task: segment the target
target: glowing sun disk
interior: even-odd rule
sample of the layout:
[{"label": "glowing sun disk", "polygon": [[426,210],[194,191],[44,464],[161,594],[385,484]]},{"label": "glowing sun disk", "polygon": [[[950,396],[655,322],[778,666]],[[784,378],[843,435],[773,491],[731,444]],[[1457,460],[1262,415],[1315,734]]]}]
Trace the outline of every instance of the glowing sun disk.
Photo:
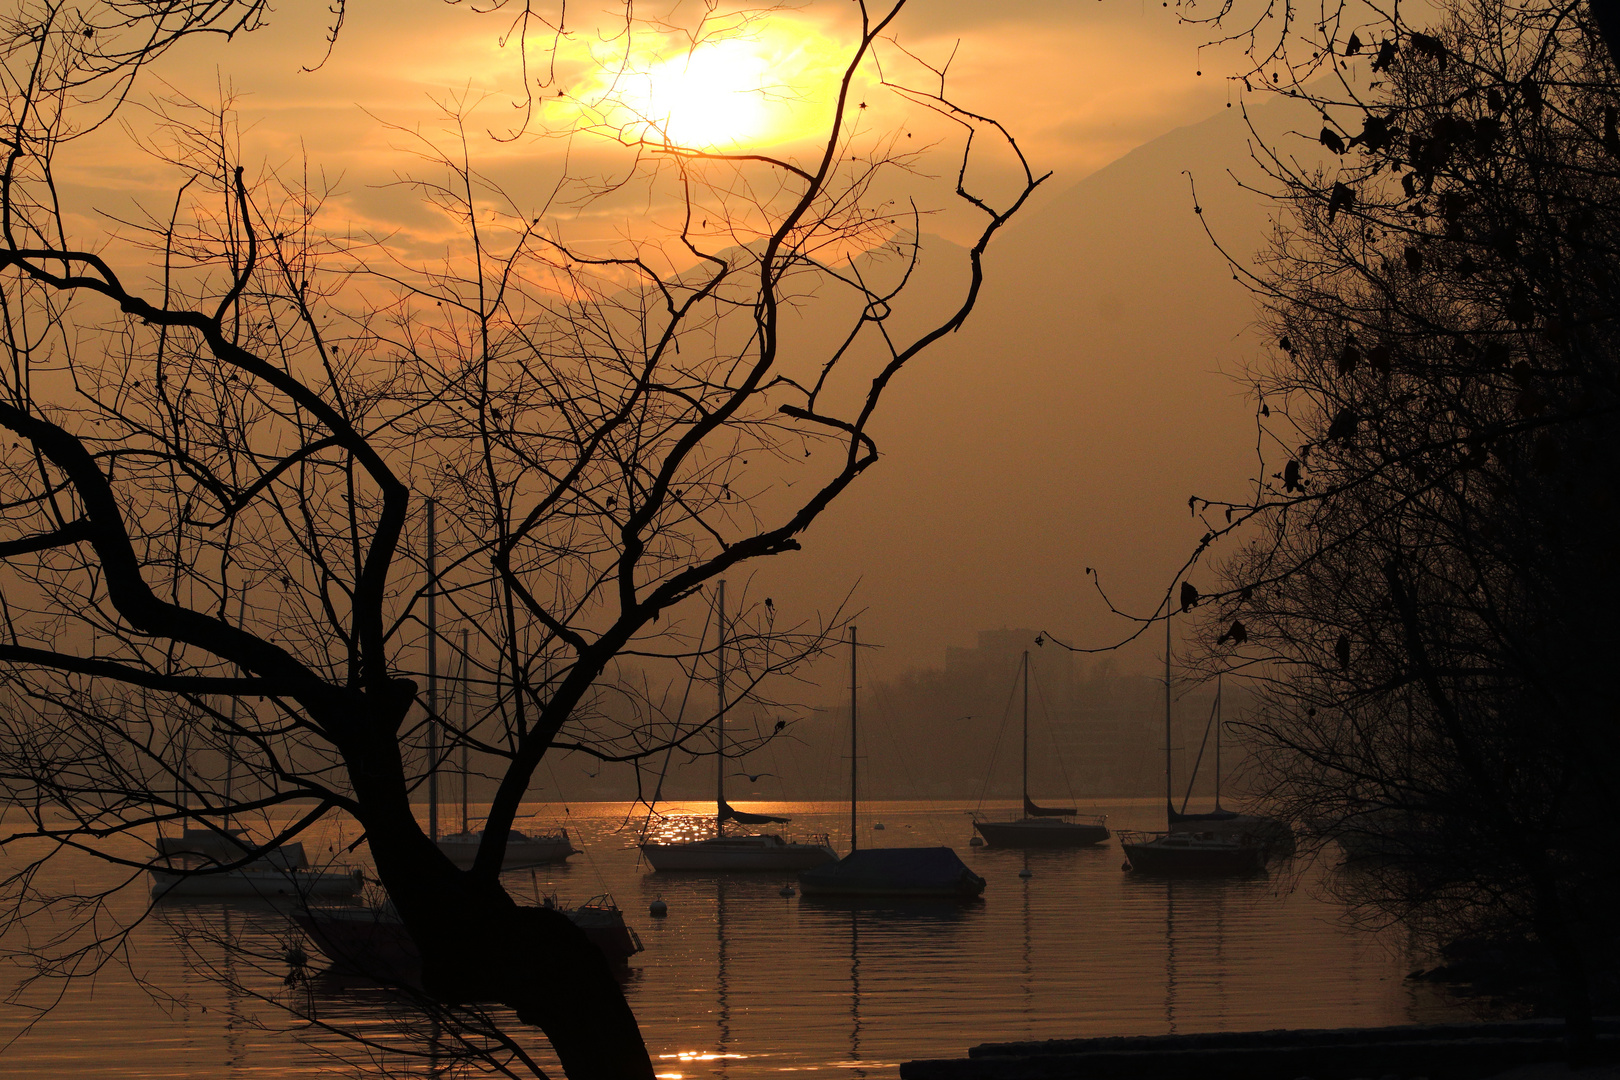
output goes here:
[{"label": "glowing sun disk", "polygon": [[700,147],[732,145],[756,140],[765,134],[773,121],[773,99],[780,96],[770,60],[762,54],[757,41],[727,40],[702,44],[688,54],[656,63],[645,75],[631,105],[646,118],[652,137],[673,143]]}]

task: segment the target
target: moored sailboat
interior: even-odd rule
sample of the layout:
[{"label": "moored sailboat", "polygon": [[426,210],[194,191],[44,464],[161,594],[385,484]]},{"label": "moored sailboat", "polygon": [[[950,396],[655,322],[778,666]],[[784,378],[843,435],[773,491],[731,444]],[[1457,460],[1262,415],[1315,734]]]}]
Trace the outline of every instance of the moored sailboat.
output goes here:
[{"label": "moored sailboat", "polygon": [[[227,733],[225,751],[224,817],[218,824],[208,821],[201,827],[184,828],[179,835],[158,835],[154,842],[157,858],[148,865],[149,895],[157,900],[282,899],[348,899],[360,893],[365,883],[360,869],[345,865],[312,866],[303,844],[294,840],[263,846],[249,838],[246,829],[233,825],[235,754]],[[184,809],[188,804],[188,794],[176,773],[176,803]],[[230,724],[234,727],[237,701],[231,700]]]},{"label": "moored sailboat", "polygon": [[715,836],[703,839],[668,843],[644,841],[637,846],[654,871],[798,871],[835,861],[838,857],[822,836],[807,843],[789,840],[776,833],[726,834],[727,821],[746,826],[786,823],[788,818],[737,811],[725,799],[726,756],[725,749],[725,723],[727,700],[724,654],[726,635],[724,612],[725,581],[719,582],[717,601],[718,618],[717,670],[716,803]]},{"label": "moored sailboat", "polygon": [[989,844],[999,847],[1022,848],[1062,848],[1091,846],[1108,841],[1111,835],[1103,816],[1074,820],[1077,810],[1073,807],[1042,807],[1030,798],[1028,781],[1029,763],[1029,652],[1025,650],[1022,659],[1023,698],[1022,781],[1023,815],[1008,821],[988,821],[975,816],[973,823],[975,829]]},{"label": "moored sailboat", "polygon": [[[506,871],[562,862],[578,853],[567,830],[561,827],[541,832],[527,833],[514,829],[508,831],[503,853],[502,870]],[[441,836],[438,840],[439,849],[458,867],[466,869],[473,865],[484,839],[484,830],[469,830],[464,827],[462,832]]]},{"label": "moored sailboat", "polygon": [[163,864],[149,867],[150,895],[156,899],[270,899],[277,898],[324,899],[353,898],[365,886],[361,870],[351,867],[312,868],[302,843],[291,842],[254,854],[240,829],[234,829],[216,837],[212,846],[200,837],[188,842],[182,838],[170,838]]},{"label": "moored sailboat", "polygon": [[[292,918],[339,972],[383,982],[416,985],[421,981],[421,954],[391,903],[377,907],[333,906],[308,907],[292,912]],[[604,894],[573,908],[560,908],[549,896],[543,906],[562,911],[613,964],[622,964],[644,948],[639,936],[628,926],[613,898]]]},{"label": "moored sailboat", "polygon": [[1195,813],[1185,813],[1185,799],[1180,812],[1171,805],[1168,810],[1168,826],[1171,833],[1209,833],[1219,837],[1248,837],[1263,844],[1268,858],[1293,856],[1296,845],[1292,831],[1285,822],[1273,817],[1223,809],[1220,803],[1223,687],[1222,680],[1218,677],[1213,719],[1215,741],[1214,782],[1214,811]]},{"label": "moored sailboat", "polygon": [[[1268,847],[1262,840],[1247,832],[1217,833],[1214,829],[1191,827],[1176,829],[1176,813],[1173,803],[1173,760],[1171,652],[1170,619],[1167,606],[1165,648],[1165,782],[1167,831],[1159,833],[1130,831],[1119,834],[1126,859],[1125,869],[1159,876],[1236,876],[1263,871],[1268,857]],[[1184,816],[1181,825],[1192,825]]]},{"label": "moored sailboat", "polygon": [[952,849],[944,846],[858,849],[858,731],[857,628],[851,625],[849,635],[851,654],[851,725],[850,729],[851,769],[850,816],[851,850],[843,859],[800,872],[799,883],[805,897],[863,898],[868,897],[950,899],[974,899],[982,893],[987,882],[965,865]]},{"label": "moored sailboat", "polygon": [[[466,672],[469,643],[467,629],[461,631],[462,670],[460,704],[461,753],[460,758],[460,832],[434,837],[438,847],[458,868],[472,868],[485,839],[485,831],[471,829],[469,810],[469,785],[470,769],[468,743],[470,713]],[[578,852],[565,828],[558,827],[540,832],[526,833],[509,828],[503,847],[502,870],[506,871],[562,862]],[[437,787],[430,785],[430,797],[436,805],[430,811],[430,822],[437,825]]]}]

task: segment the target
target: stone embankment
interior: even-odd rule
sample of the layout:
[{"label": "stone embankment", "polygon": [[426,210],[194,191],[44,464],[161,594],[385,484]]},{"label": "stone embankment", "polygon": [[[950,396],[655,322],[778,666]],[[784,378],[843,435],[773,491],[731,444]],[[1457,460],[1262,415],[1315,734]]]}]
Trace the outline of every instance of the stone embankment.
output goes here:
[{"label": "stone embankment", "polygon": [[[1525,1065],[1560,1061],[1563,1054],[1563,1024],[1559,1019],[1485,1023],[1416,1025],[1380,1028],[1289,1030],[1055,1040],[1036,1042],[988,1043],[971,1048],[967,1059],[915,1060],[901,1065],[901,1080],[1293,1080],[1304,1077],[1316,1080],[1423,1078],[1430,1080],[1476,1080]],[[1600,1049],[1606,1060],[1620,1055],[1620,1017],[1599,1021]]]}]

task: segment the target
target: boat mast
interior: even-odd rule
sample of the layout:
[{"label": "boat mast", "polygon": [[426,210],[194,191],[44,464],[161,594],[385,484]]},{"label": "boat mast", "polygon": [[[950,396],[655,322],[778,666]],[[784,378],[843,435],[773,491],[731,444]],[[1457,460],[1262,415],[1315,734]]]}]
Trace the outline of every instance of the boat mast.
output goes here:
[{"label": "boat mast", "polygon": [[1220,812],[1221,746],[1222,704],[1222,676],[1218,673],[1217,680],[1217,694],[1215,708],[1215,810]]},{"label": "boat mast", "polygon": [[1030,802],[1028,791],[1028,701],[1029,679],[1029,654],[1027,649],[1023,652],[1022,663],[1023,684],[1022,719],[1023,723],[1022,740],[1022,771],[1023,817],[1028,818],[1028,809]]},{"label": "boat mast", "polygon": [[[224,795],[225,809],[222,827],[227,834],[230,832],[233,818],[234,756],[234,738],[237,725],[237,713],[240,697],[233,694],[230,700],[229,715],[225,739],[226,770]],[[245,629],[245,603],[248,584],[245,580],[239,602],[239,614],[238,625]]]},{"label": "boat mast", "polygon": [[469,835],[468,790],[470,781],[468,735],[469,729],[469,631],[464,627],[461,631],[461,666],[462,670],[460,719],[461,741],[460,763],[461,769],[461,833],[463,837]]},{"label": "boat mast", "polygon": [[1167,811],[1173,813],[1171,716],[1172,712],[1171,693],[1171,625],[1169,601],[1167,596],[1165,627],[1166,631],[1165,675],[1165,774]]},{"label": "boat mast", "polygon": [[436,535],[436,501],[430,497],[426,502],[428,535],[427,542],[428,579],[427,606],[427,676],[426,703],[428,715],[428,770],[429,822],[430,837],[435,843],[439,840],[437,766],[439,752],[437,686],[436,609],[437,570]]},{"label": "boat mast", "polygon": [[717,608],[718,615],[717,666],[717,760],[716,781],[717,785],[716,836],[723,835],[724,810],[725,806],[724,787],[725,756],[724,752],[726,696],[724,657],[725,627],[725,582],[722,578],[718,584]]},{"label": "boat mast", "polygon": [[850,715],[851,775],[851,805],[850,809],[851,821],[851,854],[858,848],[857,810],[857,789],[858,767],[857,742],[857,626],[851,625],[849,634],[850,650],[850,682],[851,692]]}]

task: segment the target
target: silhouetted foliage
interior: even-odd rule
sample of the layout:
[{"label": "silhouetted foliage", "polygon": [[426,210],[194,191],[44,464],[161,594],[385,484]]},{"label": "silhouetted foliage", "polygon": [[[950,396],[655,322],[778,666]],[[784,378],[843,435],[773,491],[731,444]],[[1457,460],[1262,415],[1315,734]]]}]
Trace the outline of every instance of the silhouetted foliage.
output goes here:
[{"label": "silhouetted foliage", "polygon": [[[1264,459],[1287,464],[1266,466],[1250,504],[1204,503],[1214,538],[1243,535],[1242,553],[1225,561],[1206,632],[1213,665],[1246,668],[1265,688],[1251,722],[1261,743],[1269,807],[1352,856],[1342,886],[1366,911],[1401,917],[1432,938],[1528,934],[1556,964],[1574,1049],[1589,1049],[1593,981],[1613,974],[1616,942],[1608,910],[1617,882],[1610,814],[1620,745],[1611,674],[1618,638],[1604,599],[1618,534],[1620,249],[1620,143],[1613,134],[1620,90],[1608,51],[1581,9],[1473,0],[1448,6],[1436,26],[1328,24],[1318,48],[1339,63],[1336,82],[1288,87],[1322,113],[1320,146],[1336,156],[1317,168],[1287,144],[1263,151],[1284,207],[1273,246],[1252,277],[1276,351],[1252,369]],[[1366,71],[1357,58],[1375,40],[1378,54]]]}]

